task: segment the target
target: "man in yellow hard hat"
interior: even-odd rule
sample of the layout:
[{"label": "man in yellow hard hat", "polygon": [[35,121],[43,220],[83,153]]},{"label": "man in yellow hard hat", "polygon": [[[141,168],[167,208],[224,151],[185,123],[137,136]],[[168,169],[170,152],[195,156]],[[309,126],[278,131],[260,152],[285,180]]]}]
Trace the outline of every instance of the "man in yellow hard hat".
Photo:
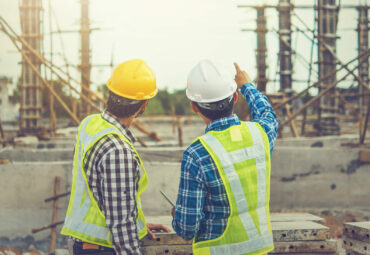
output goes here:
[{"label": "man in yellow hard hat", "polygon": [[140,195],[146,188],[148,184],[148,179],[142,162],[133,145],[135,139],[129,128],[133,120],[145,110],[148,104],[148,100],[157,94],[156,81],[155,75],[149,66],[142,60],[135,59],[123,63],[117,66],[107,84],[109,91],[109,96],[106,109],[103,113],[91,115],[85,118],[79,126],[74,154],[73,169],[73,177],[70,200],[64,224],[61,233],[70,237],[69,241],[70,253],[75,255],[82,254],[140,254],[139,240],[148,234],[153,237],[151,230],[170,231],[162,225],[146,224],[141,204]]},{"label": "man in yellow hard hat", "polygon": [[[270,155],[274,146],[277,133],[278,123],[276,116],[267,98],[258,91],[245,71],[240,70],[239,66],[235,63],[236,72],[235,83],[224,79],[215,65],[210,60],[203,60],[191,70],[188,79],[186,94],[191,101],[191,107],[203,120],[207,126],[204,134],[196,139],[184,152],[182,162],[180,183],[176,206],[173,210],[173,227],[177,234],[187,240],[193,239],[193,255],[255,255],[266,254],[274,249],[269,210],[270,186]],[[238,99],[238,88],[248,104],[253,120],[247,122],[241,121],[233,112],[233,108]]]}]

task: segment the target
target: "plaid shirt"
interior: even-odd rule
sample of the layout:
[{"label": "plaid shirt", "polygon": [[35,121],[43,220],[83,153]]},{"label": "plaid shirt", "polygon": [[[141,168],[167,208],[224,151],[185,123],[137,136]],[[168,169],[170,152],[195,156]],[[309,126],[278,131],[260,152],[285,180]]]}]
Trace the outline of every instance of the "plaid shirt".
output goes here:
[{"label": "plaid shirt", "polygon": [[[187,240],[191,239],[197,234],[197,241],[211,240],[221,236],[225,229],[230,213],[230,208],[225,188],[221,179],[218,171],[210,155],[200,142],[196,141],[185,150],[182,161],[180,182],[174,218],[172,224],[174,229],[178,235]],[[276,116],[268,99],[255,88],[253,84],[249,83],[244,85],[241,89],[241,93],[245,98],[248,104],[254,121],[259,123],[267,134],[270,145],[270,151],[272,152],[275,142],[277,133],[278,123]],[[224,130],[232,126],[241,124],[239,119],[234,113],[234,115],[213,121],[206,127],[205,134],[211,130],[218,131]]]},{"label": "plaid shirt", "polygon": [[[136,197],[138,186],[138,181],[140,177],[139,164],[135,154],[129,145],[123,141],[116,135],[106,135],[99,140],[86,154],[84,161],[84,165],[90,189],[92,190],[93,194],[106,218],[106,223],[112,234],[112,242],[117,255],[126,254],[141,254],[139,246],[136,224],[137,213],[136,204]],[[133,134],[110,113],[105,110],[101,116],[107,121],[117,127],[126,138],[133,143],[136,142]]]}]

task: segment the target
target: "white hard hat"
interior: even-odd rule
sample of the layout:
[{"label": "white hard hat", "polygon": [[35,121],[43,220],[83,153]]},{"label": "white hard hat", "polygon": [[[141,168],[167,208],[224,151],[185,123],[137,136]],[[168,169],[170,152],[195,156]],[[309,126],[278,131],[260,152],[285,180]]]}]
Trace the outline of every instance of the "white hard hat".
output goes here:
[{"label": "white hard hat", "polygon": [[202,103],[207,103],[216,102],[229,97],[234,94],[237,88],[236,84],[233,82],[229,82],[223,79],[219,71],[215,65],[209,60],[202,60],[191,70],[188,76],[187,86],[186,93],[187,97],[192,101]]}]

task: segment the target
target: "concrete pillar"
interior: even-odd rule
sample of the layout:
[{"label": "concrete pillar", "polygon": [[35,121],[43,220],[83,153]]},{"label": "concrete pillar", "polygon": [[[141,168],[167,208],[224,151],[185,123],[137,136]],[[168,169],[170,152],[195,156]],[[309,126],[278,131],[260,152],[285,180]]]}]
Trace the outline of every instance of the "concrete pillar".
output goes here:
[{"label": "concrete pillar", "polygon": [[291,6],[290,0],[279,0],[278,8],[279,16],[279,43],[280,49],[279,53],[280,67],[280,90],[283,91],[288,90],[292,88],[292,65],[291,30],[291,10],[292,4]]},{"label": "concrete pillar", "polygon": [[[326,47],[330,47],[333,52],[336,52],[337,28],[337,10],[336,0],[318,0],[317,13],[318,11],[318,18],[317,22],[318,28],[318,63],[319,75],[318,79],[321,79],[330,73],[333,73],[336,69],[336,59]],[[337,117],[338,111],[338,101],[336,97],[331,97],[330,95],[336,95],[336,89],[334,88],[324,96],[320,98],[319,104],[318,115],[319,123],[318,121],[319,135],[338,135],[340,130]],[[323,80],[319,85],[319,91],[323,90],[336,82],[336,74],[334,74]]]},{"label": "concrete pillar", "polygon": [[[24,134],[34,134],[40,132],[41,126],[42,103],[41,92],[41,82],[37,75],[27,63],[24,59],[22,62],[21,88],[20,117],[20,132]],[[20,15],[22,35],[23,39],[38,53],[41,54],[41,41],[43,37],[41,33],[41,24],[42,0],[20,0]],[[23,50],[39,72],[41,71],[41,64],[37,57],[36,57],[23,45]]]},{"label": "concrete pillar", "polygon": [[266,72],[267,66],[268,68],[266,61],[267,54],[266,43],[266,35],[267,31],[266,24],[265,7],[261,6],[263,7],[257,7],[257,30],[256,28],[257,36],[257,51],[256,58],[258,74],[257,77],[256,82],[260,91],[266,91],[266,87],[267,81]]},{"label": "concrete pillar", "polygon": [[[359,64],[358,73],[364,83],[367,84],[369,83],[369,59],[363,57],[369,50],[368,27],[369,20],[368,19],[368,6],[359,6],[357,9],[359,15],[357,33],[358,31],[358,54],[359,58],[358,60]],[[359,96],[359,106],[361,114],[366,114],[366,107],[368,102],[365,102],[367,97],[363,96]],[[358,93],[362,94],[365,91],[363,86],[359,82],[358,87]]]}]

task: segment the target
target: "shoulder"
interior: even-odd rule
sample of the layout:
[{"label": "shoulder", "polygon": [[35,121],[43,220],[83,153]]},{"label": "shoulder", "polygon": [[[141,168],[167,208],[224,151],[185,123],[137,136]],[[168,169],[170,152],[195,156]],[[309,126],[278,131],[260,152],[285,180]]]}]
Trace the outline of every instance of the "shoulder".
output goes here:
[{"label": "shoulder", "polygon": [[90,152],[96,155],[97,155],[97,162],[95,163],[99,164],[104,158],[111,157],[113,154],[117,159],[122,158],[135,158],[135,153],[130,146],[130,145],[122,140],[119,135],[110,133],[100,138],[92,148]]},{"label": "shoulder", "polygon": [[183,158],[186,157],[193,159],[196,162],[201,162],[204,158],[208,156],[209,154],[203,145],[200,141],[200,139],[197,139],[184,151]]},{"label": "shoulder", "polygon": [[200,182],[204,181],[207,171],[214,168],[213,165],[213,161],[210,155],[198,138],[184,151],[182,162],[182,171],[184,175],[189,174],[192,176],[194,176],[197,181]]}]

